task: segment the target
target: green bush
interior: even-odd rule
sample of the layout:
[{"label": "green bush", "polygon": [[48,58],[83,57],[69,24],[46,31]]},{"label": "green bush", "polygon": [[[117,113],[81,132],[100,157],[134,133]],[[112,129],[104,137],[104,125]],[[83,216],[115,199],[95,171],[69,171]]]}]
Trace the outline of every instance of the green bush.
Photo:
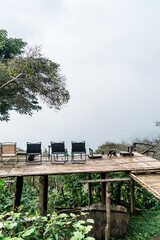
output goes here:
[{"label": "green bush", "polygon": [[[71,240],[95,240],[91,237],[87,237],[88,233],[92,230],[93,219],[87,219],[86,221],[82,220],[77,220],[80,215],[76,215],[72,213],[68,215],[64,213],[60,214],[52,214],[49,219],[46,217],[41,217],[37,215],[35,216],[30,216],[27,214],[23,215],[20,213],[10,213],[5,213],[0,215],[0,240],[8,240],[12,239],[19,240],[25,239],[23,240],[64,240],[69,235]],[[81,213],[81,217],[82,216],[87,213]]]}]

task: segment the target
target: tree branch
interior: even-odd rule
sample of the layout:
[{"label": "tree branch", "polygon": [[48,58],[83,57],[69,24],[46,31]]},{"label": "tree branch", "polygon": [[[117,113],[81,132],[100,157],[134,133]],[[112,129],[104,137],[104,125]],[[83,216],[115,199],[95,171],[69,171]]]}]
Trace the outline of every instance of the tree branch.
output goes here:
[{"label": "tree branch", "polygon": [[28,53],[27,51],[26,55],[27,53],[26,62],[23,68],[22,69],[21,73],[19,74],[18,75],[7,82],[0,86],[0,90],[9,84],[17,80],[22,74],[30,62],[29,59],[30,57],[35,58],[36,56],[40,56],[40,55],[39,51],[40,47],[35,46],[35,48],[29,48]]},{"label": "tree branch", "polygon": [[4,84],[0,86],[0,89],[4,88],[4,87],[13,82],[17,80],[16,79],[20,77],[22,74],[22,72],[15,77],[10,80]]}]

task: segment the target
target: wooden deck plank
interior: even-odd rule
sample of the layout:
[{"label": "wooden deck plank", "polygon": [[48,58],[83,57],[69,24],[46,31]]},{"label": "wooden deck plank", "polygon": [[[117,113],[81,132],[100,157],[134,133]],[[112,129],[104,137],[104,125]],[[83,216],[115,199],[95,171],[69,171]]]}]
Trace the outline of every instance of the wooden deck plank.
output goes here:
[{"label": "wooden deck plank", "polygon": [[93,173],[112,172],[131,171],[135,171],[160,170],[160,161],[152,158],[151,157],[147,157],[138,153],[134,153],[134,156],[126,156],[126,157],[118,155],[117,157],[113,157],[111,158],[105,155],[103,155],[102,159],[87,159],[86,164],[72,164],[70,160],[65,164],[51,164],[47,158],[43,158],[43,161],[41,165],[35,165],[32,163],[26,165],[24,156],[20,158],[18,164],[6,166],[8,165],[0,163],[0,177],[14,177],[19,176],[50,175],[68,174],[77,173]]},{"label": "wooden deck plank", "polygon": [[131,178],[132,178],[148,191],[152,194],[159,199],[160,199],[160,174],[151,174],[141,175],[137,175],[132,173],[130,174]]}]

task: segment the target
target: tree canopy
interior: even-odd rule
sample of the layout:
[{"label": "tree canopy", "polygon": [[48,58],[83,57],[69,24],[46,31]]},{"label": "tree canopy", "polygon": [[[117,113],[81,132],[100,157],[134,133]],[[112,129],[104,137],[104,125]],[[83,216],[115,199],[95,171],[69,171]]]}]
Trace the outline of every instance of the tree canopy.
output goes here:
[{"label": "tree canopy", "polygon": [[0,120],[3,121],[3,120],[8,121],[10,111],[13,110],[21,114],[27,114],[32,115],[34,110],[39,110],[42,108],[40,102],[46,103],[48,107],[58,109],[60,109],[62,105],[68,102],[70,96],[68,90],[66,89],[65,78],[61,73],[60,69],[60,65],[54,62],[49,59],[42,56],[41,51],[38,47],[31,48],[25,51],[26,43],[22,39],[18,39],[8,38],[7,32],[4,30],[0,30]]},{"label": "tree canopy", "polygon": [[28,44],[21,39],[13,38],[8,38],[8,35],[6,30],[0,30],[0,59],[1,61],[6,59],[13,58],[15,56],[24,52],[24,47]]}]

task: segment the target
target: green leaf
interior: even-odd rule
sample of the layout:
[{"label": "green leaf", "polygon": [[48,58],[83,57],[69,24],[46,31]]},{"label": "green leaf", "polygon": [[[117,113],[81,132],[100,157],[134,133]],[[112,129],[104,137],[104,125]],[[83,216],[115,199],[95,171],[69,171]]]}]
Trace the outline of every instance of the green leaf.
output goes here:
[{"label": "green leaf", "polygon": [[0,231],[0,238],[4,237],[4,234],[3,236],[2,231]]},{"label": "green leaf", "polygon": [[32,228],[28,230],[22,235],[23,238],[26,237],[30,236],[35,230],[36,229]]},{"label": "green leaf", "polygon": [[81,212],[81,214],[82,216],[87,215],[88,215],[88,212]]},{"label": "green leaf", "polygon": [[71,213],[70,212],[70,216],[73,218],[77,217],[76,216],[75,214]]},{"label": "green leaf", "polygon": [[57,232],[55,235],[55,240],[59,240],[58,239],[59,236]]},{"label": "green leaf", "polygon": [[89,237],[85,238],[85,240],[94,240],[96,239],[92,237]]},{"label": "green leaf", "polygon": [[63,213],[59,215],[59,218],[65,218],[69,217],[67,214]]},{"label": "green leaf", "polygon": [[0,223],[0,228],[1,230],[4,226],[4,224],[2,223]]},{"label": "green leaf", "polygon": [[86,222],[89,223],[94,223],[94,220],[92,219],[87,219]]},{"label": "green leaf", "polygon": [[85,224],[85,221],[83,220],[79,220],[79,221],[75,223],[74,222],[72,226],[75,228],[80,228],[78,227],[82,224]]},{"label": "green leaf", "polygon": [[15,221],[14,223],[10,223],[7,227],[7,229],[12,230],[17,224]]},{"label": "green leaf", "polygon": [[24,240],[22,238],[16,237],[14,238],[10,238],[13,240]]},{"label": "green leaf", "polygon": [[84,232],[86,234],[90,232],[93,227],[94,226],[89,226],[91,225],[87,226],[86,225]]},{"label": "green leaf", "polygon": [[84,238],[84,236],[81,232],[77,231],[78,232],[74,232],[74,236],[72,236],[70,240],[80,240]]},{"label": "green leaf", "polygon": [[51,230],[52,234],[53,236],[55,232],[55,231],[53,227]]}]

